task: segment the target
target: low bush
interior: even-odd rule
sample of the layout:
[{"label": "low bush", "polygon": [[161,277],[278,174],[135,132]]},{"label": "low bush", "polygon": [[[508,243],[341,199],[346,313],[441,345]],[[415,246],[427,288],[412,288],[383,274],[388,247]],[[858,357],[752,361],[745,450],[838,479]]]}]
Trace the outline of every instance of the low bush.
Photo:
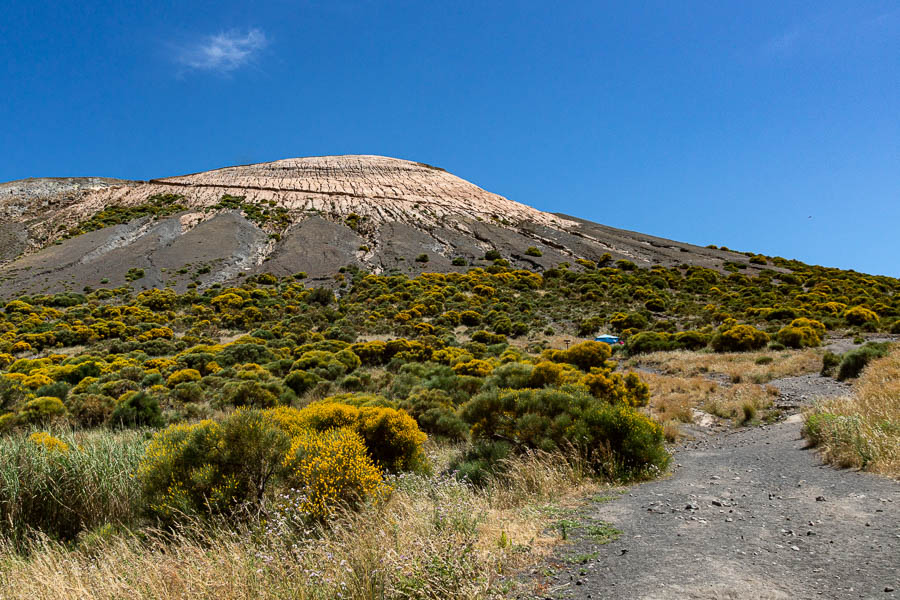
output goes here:
[{"label": "low bush", "polygon": [[258,410],[238,409],[219,423],[207,420],[198,423],[173,425],[155,435],[148,447],[137,471],[147,508],[157,517],[169,522],[181,515],[232,514],[239,509],[261,507],[278,473],[283,469],[285,456],[291,446],[290,438],[274,421]]},{"label": "low bush", "polygon": [[415,420],[404,411],[386,407],[368,406],[356,407],[333,399],[314,403],[302,409],[283,407],[266,412],[291,438],[307,430],[324,431],[337,428],[350,427],[362,437],[371,456],[379,467],[391,472],[410,471],[421,471],[428,468],[423,448],[426,437],[420,430]]},{"label": "low bush", "polygon": [[606,366],[606,361],[611,357],[611,349],[609,345],[601,342],[590,341],[586,341],[574,345],[567,350],[548,350],[543,352],[542,357],[553,362],[572,364],[583,371],[590,371],[592,367],[602,368]]},{"label": "low bush", "polygon": [[128,394],[116,404],[110,416],[110,423],[120,427],[160,427],[163,423],[162,413],[158,402],[155,398],[144,392],[133,392]]},{"label": "low bush", "polygon": [[51,396],[44,396],[27,401],[19,413],[18,417],[21,422],[32,424],[46,424],[64,416],[67,412],[64,404],[59,398]]},{"label": "low bush", "polygon": [[825,333],[825,326],[820,322],[815,320],[804,318],[797,318],[777,332],[776,337],[777,341],[787,347],[793,348],[816,347],[820,345]]},{"label": "low bush", "polygon": [[481,393],[463,406],[461,412],[462,418],[471,424],[473,438],[489,442],[504,441],[513,445],[518,452],[527,449],[554,451],[574,448],[601,474],[620,479],[639,477],[666,468],[669,458],[663,446],[664,439],[661,426],[624,404],[612,405],[577,389],[509,390],[492,389]]},{"label": "low bush", "polygon": [[844,354],[838,367],[837,380],[842,381],[858,377],[869,362],[874,359],[886,356],[890,348],[890,343],[868,342],[859,348],[851,350]]},{"label": "low bush", "polygon": [[411,394],[406,400],[402,401],[400,406],[415,419],[421,430],[431,435],[455,441],[465,440],[469,427],[458,415],[452,397],[445,391],[438,389],[419,389]]},{"label": "low bush", "polygon": [[719,332],[712,338],[711,345],[716,352],[740,352],[758,350],[762,348],[769,342],[769,335],[749,325],[734,325],[734,326]]},{"label": "low bush", "polygon": [[630,355],[634,355],[660,351],[672,350],[675,346],[674,341],[670,335],[666,333],[648,331],[639,333],[630,337],[626,344],[626,352]]},{"label": "low bush", "polygon": [[822,367],[820,375],[824,377],[829,377],[833,375],[836,368],[841,364],[842,356],[827,350],[823,356]]},{"label": "low bush", "polygon": [[879,319],[878,315],[874,312],[862,306],[856,306],[846,310],[842,315],[848,324],[862,326],[868,323],[878,323]]},{"label": "low bush", "polygon": [[289,372],[284,379],[284,385],[293,391],[297,396],[301,396],[307,391],[313,388],[320,380],[318,376],[312,373],[299,369]]}]

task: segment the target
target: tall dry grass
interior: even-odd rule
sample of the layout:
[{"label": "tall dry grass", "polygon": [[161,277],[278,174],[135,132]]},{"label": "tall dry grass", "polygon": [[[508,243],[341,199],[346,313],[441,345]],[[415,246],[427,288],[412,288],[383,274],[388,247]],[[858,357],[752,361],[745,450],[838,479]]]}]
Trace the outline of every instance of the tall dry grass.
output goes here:
[{"label": "tall dry grass", "polygon": [[547,501],[564,502],[585,496],[597,486],[585,478],[579,465],[558,455],[536,453],[512,460],[509,479],[494,481],[482,491],[449,477],[405,475],[392,480],[394,491],[386,502],[336,516],[324,529],[313,529],[292,519],[288,505],[262,525],[241,529],[205,524],[190,525],[175,537],[152,532],[98,536],[74,549],[44,538],[32,541],[24,553],[9,542],[0,543],[0,598],[33,600],[67,598],[92,599],[145,599],[206,598],[220,600],[257,598],[272,599],[490,598],[513,583],[500,579],[515,568],[534,561],[549,551],[556,539],[545,531],[546,519],[533,506]]},{"label": "tall dry grass", "polygon": [[654,368],[660,370],[666,374],[687,377],[712,374],[725,376],[730,381],[736,383],[744,382],[764,384],[776,379],[820,372],[822,365],[822,357],[824,353],[821,349],[804,349],[800,350],[766,351],[735,353],[713,353],[682,351],[655,352],[633,358],[630,363],[634,365]]},{"label": "tall dry grass", "polygon": [[806,416],[804,434],[820,448],[825,460],[842,467],[856,467],[900,479],[900,349],[895,349],[887,356],[868,363],[849,396],[822,400]]},{"label": "tall dry grass", "polygon": [[662,423],[673,421],[684,423],[693,423],[693,411],[720,392],[720,384],[699,376],[687,377],[666,375],[641,371],[640,376],[650,389],[651,397],[649,406],[652,414]]},{"label": "tall dry grass", "polygon": [[745,384],[741,383],[721,388],[719,392],[711,397],[704,403],[703,408],[708,413],[733,421],[738,424],[750,424],[765,417],[767,412],[773,407],[774,401],[778,396],[778,390],[772,386],[763,386],[755,384]]},{"label": "tall dry grass", "polygon": [[732,421],[737,424],[748,424],[766,417],[778,395],[777,388],[751,383],[720,383],[697,375],[688,377],[647,372],[641,372],[640,377],[650,386],[651,398],[648,410],[663,426],[666,439],[672,443],[680,437],[680,424],[692,423],[698,410]]}]

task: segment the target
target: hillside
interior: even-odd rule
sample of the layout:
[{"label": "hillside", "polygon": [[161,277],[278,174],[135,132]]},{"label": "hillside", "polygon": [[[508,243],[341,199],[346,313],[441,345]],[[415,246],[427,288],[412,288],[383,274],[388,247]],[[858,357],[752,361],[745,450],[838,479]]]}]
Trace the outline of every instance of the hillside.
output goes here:
[{"label": "hillside", "polygon": [[566,215],[545,213],[484,190],[441,169],[416,162],[376,156],[337,156],[289,159],[140,182],[98,178],[32,179],[0,184],[0,297],[26,293],[80,291],[84,286],[121,285],[144,273],[137,286],[146,288],[169,285],[183,291],[192,281],[201,287],[263,272],[281,276],[304,272],[313,280],[328,281],[341,267],[352,266],[378,274],[465,271],[469,265],[486,266],[485,253],[494,250],[516,267],[541,271],[563,262],[627,260],[643,267],[687,264],[722,269],[728,261],[756,271],[746,255],[691,245],[608,227]]}]

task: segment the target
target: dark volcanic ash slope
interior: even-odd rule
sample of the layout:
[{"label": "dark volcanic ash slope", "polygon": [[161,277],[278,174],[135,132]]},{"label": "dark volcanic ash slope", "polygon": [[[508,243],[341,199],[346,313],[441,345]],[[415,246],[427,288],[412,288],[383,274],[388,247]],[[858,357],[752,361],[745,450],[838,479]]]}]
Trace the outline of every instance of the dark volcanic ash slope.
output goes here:
[{"label": "dark volcanic ash slope", "polygon": [[[133,284],[140,288],[170,284],[183,289],[191,280],[206,285],[260,272],[284,275],[306,272],[313,280],[330,280],[340,267],[351,265],[377,273],[465,270],[452,264],[454,258],[481,265],[485,251],[496,249],[515,266],[538,269],[581,258],[596,261],[606,253],[641,266],[691,264],[720,268],[725,261],[748,262],[745,255],[689,245],[608,227],[564,215],[545,213],[486,191],[439,168],[410,161],[374,156],[336,156],[289,159],[142,182],[96,178],[18,180],[0,186],[0,296],[81,289],[85,286],[124,285],[129,269],[142,269],[145,275]],[[141,207],[160,194],[178,194],[181,210],[164,218],[143,217],[66,239],[65,235],[103,210]],[[541,257],[525,254],[531,245],[541,250]],[[224,195],[242,198],[222,204]]]}]

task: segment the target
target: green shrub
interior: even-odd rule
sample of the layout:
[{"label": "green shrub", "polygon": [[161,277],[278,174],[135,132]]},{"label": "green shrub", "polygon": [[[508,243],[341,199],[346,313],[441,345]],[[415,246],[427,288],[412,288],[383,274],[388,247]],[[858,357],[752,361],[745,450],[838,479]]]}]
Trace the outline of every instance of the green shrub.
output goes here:
[{"label": "green shrub", "polygon": [[461,408],[461,417],[472,426],[471,432],[474,439],[489,441],[506,441],[521,449],[529,448],[547,451],[565,450],[572,446],[601,473],[617,478],[638,477],[667,465],[669,458],[663,446],[664,439],[661,426],[626,405],[612,405],[576,389],[508,390],[492,389],[479,394]]},{"label": "green shrub", "polygon": [[479,487],[483,487],[488,484],[492,477],[498,473],[503,471],[507,460],[514,455],[514,447],[512,443],[504,441],[477,440],[462,453],[451,461],[449,468],[459,478]]},{"label": "green shrub", "polygon": [[282,391],[277,383],[262,383],[252,380],[232,381],[224,385],[219,396],[218,404],[222,406],[268,408],[274,407],[279,404],[279,397]]},{"label": "green shrub", "polygon": [[87,393],[85,394],[69,394],[66,403],[69,411],[71,415],[78,424],[83,427],[93,427],[101,425],[107,422],[110,418],[116,405],[115,399],[101,394]]},{"label": "green shrub", "polygon": [[315,303],[323,306],[327,306],[334,301],[334,294],[329,288],[314,288],[310,290],[306,300],[311,304]]},{"label": "green shrub", "polygon": [[135,392],[129,394],[122,400],[117,403],[110,417],[110,423],[120,427],[160,427],[163,423],[161,411],[158,401],[153,397],[143,392]]},{"label": "green shrub", "polygon": [[666,304],[664,300],[660,298],[652,298],[647,300],[644,305],[646,309],[652,312],[664,312],[666,309]]},{"label": "green shrub", "polygon": [[634,335],[629,338],[625,346],[626,352],[630,355],[634,355],[659,351],[671,350],[675,345],[670,335],[666,333],[654,332],[642,332]]},{"label": "green shrub", "polygon": [[428,254],[424,253],[417,255],[414,262],[425,263],[429,262],[429,258]]},{"label": "green shrub", "polygon": [[833,423],[838,417],[834,414],[818,412],[814,412],[807,415],[802,430],[802,435],[809,440],[811,445],[816,446],[823,442],[823,432],[827,429],[829,424]]},{"label": "green shrub", "polygon": [[614,314],[610,319],[610,325],[613,330],[621,332],[627,329],[634,329],[638,330],[645,329],[649,326],[649,322],[645,316],[639,313],[623,313],[619,312]]},{"label": "green shrub", "polygon": [[450,262],[454,266],[466,266],[468,263],[466,259],[462,257],[456,257]]},{"label": "green shrub", "polygon": [[536,247],[532,246],[531,246],[526,249],[525,254],[529,256],[540,257],[543,255],[542,251]]},{"label": "green shrub", "polygon": [[829,377],[833,375],[835,370],[840,364],[842,359],[841,355],[836,354],[830,351],[826,351],[823,357],[823,364],[820,375],[824,377]]},{"label": "green shrub", "polygon": [[481,321],[481,316],[476,312],[471,310],[467,310],[460,313],[460,321],[463,325],[472,326],[478,325]]},{"label": "green shrub", "polygon": [[148,509],[163,520],[171,520],[181,515],[229,514],[245,506],[260,507],[282,469],[285,456],[291,445],[290,437],[268,417],[258,410],[238,409],[219,423],[204,421],[190,425],[173,425],[156,434],[148,447],[137,471],[137,475]]},{"label": "green shrub", "polygon": [[41,387],[36,390],[35,395],[39,397],[46,396],[53,396],[65,402],[69,390],[71,386],[63,381],[58,381]]},{"label": "green shrub", "polygon": [[455,441],[464,440],[470,427],[457,415],[452,397],[445,391],[438,389],[420,389],[413,393],[401,403],[401,407],[415,419],[421,430],[429,434]]},{"label": "green shrub", "polygon": [[840,381],[858,377],[869,362],[874,359],[886,356],[890,348],[890,343],[884,342],[880,343],[874,342],[868,342],[859,348],[851,350],[844,354],[839,365],[837,379]]},{"label": "green shrub", "polygon": [[224,348],[222,351],[215,355],[215,362],[222,366],[231,366],[236,364],[251,363],[262,364],[273,360],[275,356],[270,349],[261,344],[255,343],[234,343]]},{"label": "green shrub", "polygon": [[494,369],[491,374],[486,385],[503,389],[521,389],[529,387],[534,369],[533,365],[519,362],[510,362]]},{"label": "green shrub", "polygon": [[197,403],[203,401],[205,396],[204,391],[202,386],[196,382],[186,382],[176,385],[172,391],[172,396],[180,402],[185,403]]},{"label": "green shrub", "polygon": [[674,344],[677,349],[698,350],[706,347],[709,341],[707,335],[699,331],[689,330],[674,334]]},{"label": "green shrub", "polygon": [[294,392],[298,396],[302,395],[317,384],[321,380],[318,376],[312,373],[298,369],[290,372],[284,379],[284,384]]},{"label": "green shrub", "polygon": [[484,256],[484,260],[494,261],[495,260],[503,258],[501,254],[497,249],[493,249],[485,252]]}]

